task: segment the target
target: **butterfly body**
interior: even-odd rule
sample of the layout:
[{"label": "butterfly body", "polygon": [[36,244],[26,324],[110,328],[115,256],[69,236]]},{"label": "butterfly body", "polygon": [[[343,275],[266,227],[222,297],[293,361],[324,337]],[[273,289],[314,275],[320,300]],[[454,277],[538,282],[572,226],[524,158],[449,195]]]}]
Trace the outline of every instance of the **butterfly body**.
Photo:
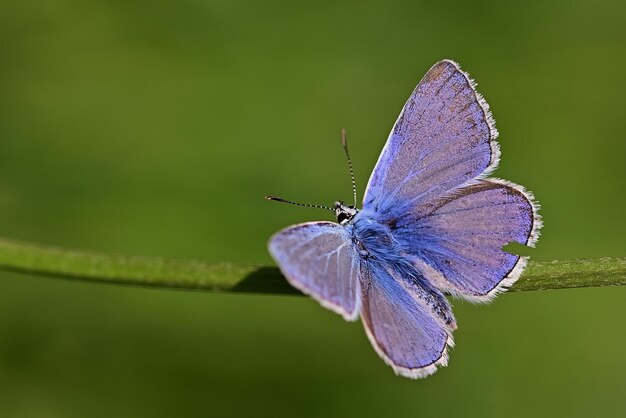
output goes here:
[{"label": "butterfly body", "polygon": [[514,283],[526,266],[526,258],[503,251],[502,247],[511,241],[534,246],[541,223],[532,195],[520,186],[503,180],[486,178],[497,166],[499,154],[494,123],[487,105],[475,89],[475,85],[455,62],[444,60],[434,65],[418,85],[402,110],[369,180],[361,210],[336,201],[334,209],[338,222],[310,222],[285,228],[270,239],[269,250],[289,283],[348,320],[362,319],[367,334],[375,350],[396,373],[411,378],[423,377],[433,373],[438,367],[447,365],[449,347],[453,345],[452,333],[458,326],[444,293],[475,302],[487,302]]},{"label": "butterfly body", "polygon": [[359,212],[354,219],[351,225],[352,235],[358,247],[364,251],[365,259],[371,259],[383,262],[392,262],[402,259],[401,254],[401,249],[398,242],[394,238],[388,225],[381,224],[375,217],[370,216],[369,211],[365,210]]}]

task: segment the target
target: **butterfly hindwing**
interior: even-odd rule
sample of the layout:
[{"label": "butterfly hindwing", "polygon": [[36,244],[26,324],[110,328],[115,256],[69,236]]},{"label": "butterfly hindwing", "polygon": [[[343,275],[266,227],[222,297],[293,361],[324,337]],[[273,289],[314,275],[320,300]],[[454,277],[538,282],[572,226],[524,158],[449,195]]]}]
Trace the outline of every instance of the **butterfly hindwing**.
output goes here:
[{"label": "butterfly hindwing", "polygon": [[440,293],[421,287],[415,283],[408,287],[403,279],[393,276],[387,268],[377,262],[366,261],[362,264],[361,273],[362,304],[361,315],[367,334],[375,349],[384,361],[392,367],[396,373],[411,378],[424,377],[435,372],[438,366],[445,366],[448,360],[447,347],[453,344],[451,330],[456,327],[450,308],[445,299]]},{"label": "butterfly hindwing", "polygon": [[351,237],[343,226],[331,222],[312,222],[292,226],[284,229],[275,234],[269,241],[269,251],[277,262],[282,272],[291,284],[303,292],[312,296],[324,306],[340,314],[348,320],[355,320],[358,316],[360,296],[358,289],[359,271],[359,261]]},{"label": "butterfly hindwing", "polygon": [[385,215],[387,211],[402,210],[405,205],[413,205],[433,199],[477,177],[486,175],[496,167],[499,157],[499,151],[496,141],[497,133],[486,103],[475,90],[473,81],[453,61],[445,60],[434,65],[423,78],[410,96],[393,128],[369,181],[364,198],[364,206]]},{"label": "butterfly hindwing", "polygon": [[395,235],[414,257],[414,261],[423,275],[436,286],[459,297],[480,302],[489,300],[495,295],[510,286],[518,278],[526,263],[526,258],[501,250],[509,241],[534,246],[541,223],[531,195],[522,188],[512,183],[494,179],[485,179],[459,190],[452,195],[422,206],[416,212],[406,214],[398,221]]}]

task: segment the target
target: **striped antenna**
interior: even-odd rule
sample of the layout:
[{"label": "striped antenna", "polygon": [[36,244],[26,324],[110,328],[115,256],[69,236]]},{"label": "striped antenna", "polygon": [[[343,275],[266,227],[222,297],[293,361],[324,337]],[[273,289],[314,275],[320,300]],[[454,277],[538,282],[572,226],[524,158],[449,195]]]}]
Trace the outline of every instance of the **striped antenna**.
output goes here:
[{"label": "striped antenna", "polygon": [[335,209],[325,206],[321,205],[309,204],[301,203],[290,201],[285,199],[270,195],[264,197],[268,200],[286,203],[298,206],[307,207],[317,208],[329,210],[334,212],[336,210]]},{"label": "striped antenna", "polygon": [[342,129],[342,144],[348,163],[351,178],[353,193],[354,205],[355,209],[357,205],[357,193],[353,167],[349,153],[348,149],[346,133],[346,129]]}]

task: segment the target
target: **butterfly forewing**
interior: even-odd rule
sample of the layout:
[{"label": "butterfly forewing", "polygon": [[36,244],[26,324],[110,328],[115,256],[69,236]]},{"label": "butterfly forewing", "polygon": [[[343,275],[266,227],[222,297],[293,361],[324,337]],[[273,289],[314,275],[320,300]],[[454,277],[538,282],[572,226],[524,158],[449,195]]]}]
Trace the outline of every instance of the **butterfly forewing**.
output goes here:
[{"label": "butterfly forewing", "polygon": [[406,205],[413,205],[433,199],[495,168],[499,152],[495,140],[497,133],[490,117],[487,105],[474,89],[474,84],[455,62],[445,60],[434,65],[423,78],[410,96],[393,128],[369,181],[364,200],[364,207],[375,210],[383,216],[390,211],[403,210]]},{"label": "butterfly forewing", "polygon": [[277,262],[282,272],[291,284],[303,292],[312,296],[324,306],[340,314],[348,320],[355,320],[358,315],[360,295],[358,291],[359,261],[352,239],[344,227],[332,222],[312,222],[292,226],[278,232],[270,239],[269,248],[270,252]]}]

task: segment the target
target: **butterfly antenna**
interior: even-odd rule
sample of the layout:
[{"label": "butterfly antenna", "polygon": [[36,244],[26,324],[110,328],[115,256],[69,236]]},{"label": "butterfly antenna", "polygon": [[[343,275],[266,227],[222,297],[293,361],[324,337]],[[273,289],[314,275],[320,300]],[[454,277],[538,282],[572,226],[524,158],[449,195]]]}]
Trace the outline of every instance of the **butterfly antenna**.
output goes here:
[{"label": "butterfly antenna", "polygon": [[354,205],[355,209],[357,205],[357,193],[353,167],[349,153],[348,148],[346,134],[346,130],[342,128],[342,144],[348,163],[351,178],[353,193]]},{"label": "butterfly antenna", "polygon": [[285,199],[270,195],[269,195],[264,197],[267,198],[265,199],[279,202],[286,203],[298,206],[307,207],[317,208],[329,210],[334,212],[335,210],[332,208],[325,206],[321,205],[309,204],[300,203],[291,201]]}]

